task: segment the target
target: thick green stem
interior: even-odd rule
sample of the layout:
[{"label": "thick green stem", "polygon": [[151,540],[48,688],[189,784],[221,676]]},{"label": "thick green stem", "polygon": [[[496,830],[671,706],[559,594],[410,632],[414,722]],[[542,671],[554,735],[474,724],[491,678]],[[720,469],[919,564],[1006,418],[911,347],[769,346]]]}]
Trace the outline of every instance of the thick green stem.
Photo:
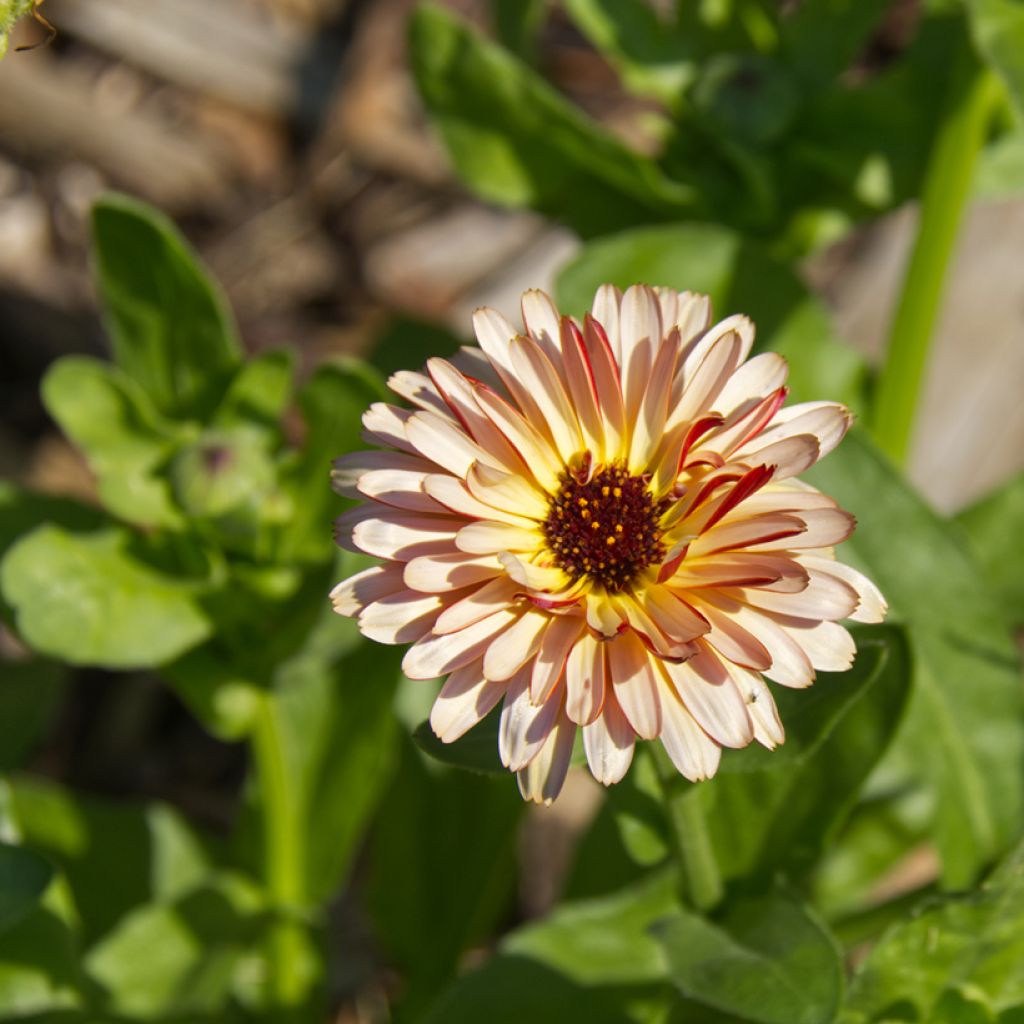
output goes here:
[{"label": "thick green stem", "polygon": [[685,784],[673,767],[667,766],[656,755],[666,816],[669,824],[674,856],[679,866],[682,898],[697,910],[707,910],[721,901],[724,889],[708,830],[700,791]]},{"label": "thick green stem", "polygon": [[898,462],[906,460],[914,419],[948,263],[955,243],[978,152],[982,146],[1000,88],[994,74],[976,60],[966,33],[950,79],[943,119],[934,142],[924,182],[917,235],[891,329],[886,360],[879,383],[873,418],[874,432],[880,445]]},{"label": "thick green stem", "polygon": [[272,933],[270,992],[273,1003],[281,1009],[295,1008],[303,1002],[307,994],[307,972],[304,968],[305,927],[298,918],[305,897],[304,873],[303,824],[289,788],[281,737],[275,716],[274,697],[267,693],[261,699],[252,734],[252,746],[263,814],[264,838],[264,860],[267,889],[278,917]]}]

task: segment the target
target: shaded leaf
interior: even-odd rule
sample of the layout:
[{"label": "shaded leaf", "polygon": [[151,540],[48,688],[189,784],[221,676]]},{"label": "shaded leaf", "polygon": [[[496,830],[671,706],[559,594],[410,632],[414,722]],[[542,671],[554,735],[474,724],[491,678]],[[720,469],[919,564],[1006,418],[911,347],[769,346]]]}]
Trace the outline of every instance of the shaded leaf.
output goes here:
[{"label": "shaded leaf", "polygon": [[445,744],[435,734],[428,721],[423,722],[413,731],[413,738],[420,749],[439,762],[482,774],[507,775],[508,771],[501,763],[498,753],[498,738],[501,708],[497,708],[483,720],[454,742]]},{"label": "shaded leaf", "polygon": [[1024,6],[1016,0],[967,0],[966,6],[975,43],[981,53],[1003,80],[1019,114],[1024,117]]},{"label": "shaded leaf", "polygon": [[125,531],[113,528],[87,535],[70,534],[56,526],[42,526],[17,542],[9,551],[0,567],[0,581],[6,601],[15,609],[17,625],[22,636],[34,649],[77,665],[94,665],[113,668],[135,668],[159,666],[208,638],[213,626],[197,601],[205,587],[201,581],[171,576],[136,556],[132,539]]},{"label": "shaded leaf", "polygon": [[69,1010],[81,1005],[81,974],[78,968],[74,936],[63,921],[49,909],[39,908],[0,935],[0,1006],[8,1020],[61,1010]]},{"label": "shaded leaf", "polygon": [[42,659],[12,660],[0,659],[0,772],[18,767],[45,731],[59,705],[64,689],[66,672],[63,666]]},{"label": "shaded leaf", "polygon": [[0,931],[7,929],[26,916],[39,902],[53,876],[53,869],[42,857],[30,850],[0,842]]}]

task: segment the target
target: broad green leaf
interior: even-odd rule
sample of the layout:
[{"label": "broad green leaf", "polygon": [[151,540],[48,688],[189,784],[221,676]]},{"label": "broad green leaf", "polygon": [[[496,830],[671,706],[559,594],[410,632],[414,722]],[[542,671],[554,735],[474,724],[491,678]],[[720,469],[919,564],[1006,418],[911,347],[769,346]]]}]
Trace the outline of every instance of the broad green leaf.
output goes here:
[{"label": "broad green leaf", "polygon": [[572,226],[585,237],[640,222],[693,213],[696,196],[688,186],[668,180],[653,161],[631,150],[596,124],[554,90],[544,79],[500,47],[488,42],[450,12],[435,4],[422,4],[411,21],[412,64],[420,92],[459,173],[468,186],[486,200],[508,206],[530,206]]},{"label": "broad green leaf", "polygon": [[906,642],[899,631],[886,626],[857,631],[858,653],[853,668],[846,673],[821,673],[811,690],[795,691],[772,687],[787,736],[785,744],[771,752],[754,745],[740,751],[725,753],[718,777],[689,791],[687,798],[700,800],[710,829],[719,868],[727,878],[755,874],[765,879],[780,871],[799,883],[831,839],[849,811],[867,777],[886,750],[900,722],[909,689],[910,664]]},{"label": "broad green leaf", "polygon": [[981,53],[1003,80],[1019,114],[1024,117],[1024,6],[1017,0],[967,0],[966,4],[975,43]]},{"label": "broad green leaf", "polygon": [[872,950],[854,976],[841,1024],[865,1024],[885,1019],[899,1006],[899,1019],[927,1021],[970,1019],[936,1015],[938,1006],[950,1011],[957,993],[979,1003],[994,1016],[1024,1003],[1024,907],[1024,846],[1018,846],[977,892],[947,900],[892,928]]},{"label": "broad green leaf", "polygon": [[84,505],[73,499],[44,494],[39,494],[24,490],[7,481],[0,481],[0,557],[19,538],[42,524],[51,523],[65,528],[72,532],[96,530],[109,520],[98,509]]},{"label": "broad green leaf", "polygon": [[494,956],[484,966],[459,978],[445,993],[427,1018],[427,1024],[474,1024],[485,1019],[492,1024],[516,1024],[523,1021],[550,1024],[579,1019],[607,1024],[665,1019],[643,1012],[652,1004],[664,1004],[665,957],[650,929],[656,922],[678,910],[672,873],[664,872],[610,896],[562,905],[543,921],[520,928],[505,939]]},{"label": "broad green leaf", "polygon": [[5,1019],[30,1018],[34,1015],[76,1008],[82,1004],[81,987],[82,979],[77,962],[75,938],[64,922],[50,910],[44,907],[36,910],[9,929],[0,934],[0,1003]]},{"label": "broad green leaf", "polygon": [[4,931],[25,917],[39,902],[53,876],[52,867],[42,857],[30,850],[0,842],[0,931]]},{"label": "broad green leaf", "polygon": [[1018,656],[1004,626],[1003,614],[956,530],[943,523],[904,482],[863,433],[855,429],[834,453],[808,473],[808,479],[859,517],[859,527],[842,552],[862,563],[890,601],[893,619],[907,622],[915,659],[914,695],[908,708],[906,736],[916,778],[934,794],[936,809],[935,832],[942,853],[944,882],[951,887],[967,886],[1017,832],[1024,808],[1024,701]]},{"label": "broad green leaf", "polygon": [[0,823],[7,834],[13,833],[59,866],[69,885],[81,924],[82,936],[87,945],[108,931],[121,917],[136,906],[153,901],[172,901],[196,886],[209,871],[209,859],[198,837],[175,811],[163,805],[133,805],[77,796],[53,783],[27,777],[11,779],[0,813]]},{"label": "broad green leaf", "polygon": [[244,958],[259,937],[260,916],[265,912],[258,892],[243,880],[214,877],[170,903],[149,903],[135,908],[106,936],[89,951],[83,963],[90,979],[103,987],[105,1010],[140,1020],[162,1019],[171,1014],[191,1017],[224,1009],[240,972],[253,967]]},{"label": "broad green leaf", "polygon": [[427,762],[409,739],[402,737],[400,767],[379,810],[370,849],[370,909],[380,943],[406,979],[400,1013],[408,1020],[421,1020],[424,1008],[454,973],[461,953],[471,944],[490,934],[509,902],[514,887],[515,837],[523,806],[513,777],[493,778]]},{"label": "broad green leaf", "polygon": [[712,921],[684,909],[654,927],[666,957],[671,980],[686,997],[757,1024],[832,1024],[843,990],[843,967],[836,944],[825,928],[808,909],[782,893],[777,892],[731,904],[722,917]]},{"label": "broad green leaf", "polygon": [[19,632],[34,649],[77,665],[92,665],[121,669],[159,666],[205,640],[212,631],[211,622],[199,602],[205,584],[200,580],[172,576],[145,561],[146,553],[127,532],[114,528],[91,534],[71,534],[56,526],[42,526],[23,538],[9,550],[0,567],[0,580],[5,600],[14,608]]},{"label": "broad green leaf", "polygon": [[257,711],[259,690],[252,680],[246,678],[241,668],[213,641],[191,649],[180,658],[163,667],[162,672],[173,684],[176,692],[207,729],[220,739],[227,741],[239,740],[248,734]]},{"label": "broad green leaf", "polygon": [[81,449],[97,479],[99,494],[104,504],[117,516],[147,526],[179,527],[184,520],[160,471],[175,448],[182,433],[163,420],[142,388],[117,367],[86,357],[66,357],[57,361],[46,374],[42,386],[43,403],[71,442]]},{"label": "broad green leaf", "polygon": [[224,299],[176,228],[158,211],[129,197],[111,194],[99,200],[93,208],[93,237],[96,274],[117,365],[143,388],[160,412],[176,418],[206,420],[218,405],[241,358],[235,328]]},{"label": "broad green leaf", "polygon": [[966,532],[973,552],[995,590],[1012,626],[1024,625],[1024,475],[1019,475],[978,502],[957,515],[957,521]]},{"label": "broad green leaf", "polygon": [[1024,191],[1024,129],[1018,128],[1003,135],[984,148],[978,155],[972,186],[972,199],[985,202],[997,202],[1019,198]]},{"label": "broad green leaf", "polygon": [[495,775],[507,775],[508,771],[501,763],[498,753],[498,741],[500,710],[496,710],[453,743],[443,743],[434,733],[428,720],[423,722],[413,731],[413,738],[420,749],[439,762],[477,773]]},{"label": "broad green leaf", "polygon": [[244,362],[231,381],[221,403],[217,409],[212,422],[214,428],[223,430],[246,429],[257,433],[270,446],[278,444],[280,436],[280,420],[291,398],[295,361],[294,354],[287,349],[263,353]]},{"label": "broad green leaf", "polygon": [[613,65],[627,88],[636,93],[655,97],[670,107],[677,105],[686,88],[696,76],[699,55],[693,35],[642,0],[566,0],[566,11],[578,28]]},{"label": "broad green leaf", "polygon": [[677,224],[628,231],[590,243],[561,271],[556,288],[561,309],[577,315],[590,308],[597,286],[608,282],[624,288],[637,282],[707,293],[719,317],[740,311],[750,316],[758,327],[759,347],[779,349],[791,362],[790,385],[797,400],[832,398],[859,408],[865,374],[863,360],[835,337],[823,309],[806,291],[790,270],[770,257],[760,246],[745,242],[739,234],[712,224]]},{"label": "broad green leaf", "polygon": [[548,15],[548,7],[547,0],[491,0],[491,9],[495,30],[500,40],[505,47],[528,63],[535,63],[537,55],[537,38],[544,25]]},{"label": "broad green leaf", "polygon": [[282,485],[289,498],[290,508],[281,514],[279,552],[281,560],[324,561],[330,559],[334,546],[332,535],[333,518],[344,508],[342,501],[330,489],[330,470],[332,461],[339,456],[361,447],[362,415],[372,402],[388,399],[388,393],[375,370],[355,360],[339,361],[320,367],[299,393],[299,403],[306,421],[307,433],[304,446],[282,469]]},{"label": "broad green leaf", "polygon": [[49,725],[57,709],[64,690],[66,672],[64,667],[52,662],[34,658],[16,661],[0,659],[0,772],[19,767]]}]

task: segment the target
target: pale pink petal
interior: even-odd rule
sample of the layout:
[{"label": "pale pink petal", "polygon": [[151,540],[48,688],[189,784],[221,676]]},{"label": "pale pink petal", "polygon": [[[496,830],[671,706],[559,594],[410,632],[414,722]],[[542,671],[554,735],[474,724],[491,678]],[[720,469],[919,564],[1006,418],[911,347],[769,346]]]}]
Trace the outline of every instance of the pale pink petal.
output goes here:
[{"label": "pale pink petal", "polygon": [[504,695],[505,686],[487,681],[482,677],[480,663],[476,661],[452,673],[445,682],[431,710],[430,723],[435,735],[445,743],[454,742],[482,720],[494,708]]},{"label": "pale pink petal", "polygon": [[622,294],[616,287],[607,284],[599,287],[595,295],[591,312],[593,318],[601,326],[617,364],[621,365],[621,353],[619,323]]},{"label": "pale pink petal", "polygon": [[634,424],[627,463],[631,473],[638,475],[647,471],[664,436],[671,385],[679,352],[679,335],[674,329],[659,348],[642,396],[639,410]]},{"label": "pale pink petal", "polygon": [[790,514],[802,520],[806,527],[805,531],[793,537],[764,542],[756,546],[757,551],[816,549],[835,545],[847,539],[854,531],[857,522],[851,514],[838,508],[825,508],[808,510],[794,511]]},{"label": "pale pink petal", "polygon": [[573,615],[552,616],[541,638],[533,663],[530,688],[531,699],[536,705],[548,700],[562,678],[568,655],[584,627],[583,619]]},{"label": "pale pink petal", "polygon": [[415,642],[429,632],[445,603],[439,595],[424,595],[408,590],[403,590],[367,605],[359,615],[358,619],[360,631],[370,639],[386,644],[401,644]]},{"label": "pale pink petal", "polygon": [[477,403],[509,441],[543,490],[550,492],[557,488],[559,476],[562,471],[562,463],[548,440],[520,413],[497,394],[479,385],[476,390]]},{"label": "pale pink petal", "polygon": [[409,440],[406,434],[406,425],[413,414],[410,410],[403,409],[383,402],[376,402],[363,414],[362,423],[365,429],[363,435],[367,443],[394,448],[416,455],[416,449]]},{"label": "pale pink petal", "polygon": [[735,409],[751,399],[758,400],[781,389],[786,383],[788,376],[788,365],[784,357],[774,352],[766,352],[755,356],[739,367],[732,375],[719,394],[716,404],[720,412],[728,415]]},{"label": "pale pink petal", "polygon": [[588,364],[593,374],[603,423],[605,439],[604,451],[606,459],[614,461],[624,455],[622,449],[626,439],[627,423],[618,367],[614,353],[601,325],[588,316],[584,319],[583,339],[588,358]]},{"label": "pale pink petal", "polygon": [[347,617],[353,617],[369,604],[405,589],[403,582],[401,565],[390,565],[374,566],[356,574],[338,583],[330,593],[332,604],[337,613]]},{"label": "pale pink petal", "polygon": [[463,481],[455,477],[442,474],[429,474],[424,478],[423,489],[438,506],[469,519],[493,520],[526,529],[532,529],[536,523],[529,519],[484,503],[474,496]]},{"label": "pale pink petal", "polygon": [[818,556],[801,555],[800,560],[810,569],[836,577],[852,587],[858,597],[858,608],[847,617],[854,621],[868,623],[876,623],[884,620],[888,607],[884,597],[874,583],[862,573],[852,567],[840,562]]},{"label": "pale pink petal", "polygon": [[679,772],[690,781],[696,782],[711,778],[717,770],[721,755],[721,749],[696,723],[690,713],[670,688],[666,687],[662,708],[663,724],[660,739],[669,757]]},{"label": "pale pink petal", "polygon": [[583,742],[588,765],[595,779],[606,786],[617,783],[623,778],[631,763],[635,746],[635,733],[617,703],[613,695],[609,694],[601,714],[583,728]]},{"label": "pale pink petal", "polygon": [[[639,415],[642,399],[651,381],[651,374],[656,349],[662,342],[661,312],[657,296],[650,287],[635,285],[625,291],[620,309],[620,337],[621,355],[619,361],[627,418],[634,422]],[[665,384],[666,400],[670,380],[665,380]]]},{"label": "pale pink petal", "polygon": [[806,485],[795,490],[792,486],[801,483],[792,479],[779,486],[773,482],[744,500],[743,509],[744,514],[758,514],[764,512],[781,512],[785,513],[837,507],[835,500]]},{"label": "pale pink petal", "polygon": [[375,516],[356,522],[351,531],[352,542],[359,550],[382,558],[405,561],[421,555],[437,554],[451,550],[452,539],[465,521],[451,517],[426,515],[398,510],[387,509],[377,505]]},{"label": "pale pink petal", "polygon": [[520,791],[524,799],[549,806],[561,791],[571,760],[576,727],[562,712],[555,725],[541,749],[517,776]]},{"label": "pale pink petal", "polygon": [[852,421],[852,417],[847,408],[839,404],[831,402],[808,402],[786,408],[777,413],[771,426],[765,430],[760,439],[772,442],[796,435],[814,435],[819,442],[819,459],[824,457],[836,447],[845,435]]},{"label": "pale pink petal", "polygon": [[753,724],[755,740],[769,750],[784,742],[785,732],[773,697],[769,688],[759,674],[732,666],[730,670],[747,705],[747,711]]},{"label": "pale pink petal", "polygon": [[565,316],[561,321],[563,361],[566,382],[583,438],[584,448],[592,453],[598,461],[605,461],[605,437],[596,380],[581,332],[574,322]]},{"label": "pale pink petal", "polygon": [[499,755],[503,764],[512,771],[520,771],[533,759],[540,750],[559,718],[560,704],[559,700],[551,700],[537,706],[530,700],[529,687],[530,670],[528,666],[516,673],[507,685],[499,726]]},{"label": "pale pink petal", "polygon": [[[801,518],[781,513],[768,513],[742,518],[728,518],[702,534],[690,544],[689,557],[698,557],[724,551],[746,548],[756,545],[761,546],[771,541],[793,538],[807,531],[807,525]],[[745,506],[741,504],[734,515],[743,515]]]},{"label": "pale pink petal", "polygon": [[710,588],[751,586],[771,586],[781,592],[798,592],[806,587],[808,571],[791,557],[766,552],[730,551],[699,559],[684,559],[674,575],[666,583],[674,590],[698,589],[704,591]]},{"label": "pale pink petal", "polygon": [[856,653],[856,645],[848,631],[838,623],[832,622],[803,623],[796,620],[783,620],[780,624],[782,629],[800,648],[805,654],[814,668],[821,671],[840,672],[848,670],[852,666]]},{"label": "pale pink petal", "polygon": [[430,593],[440,593],[459,589],[484,582],[502,572],[502,566],[496,557],[467,555],[461,552],[446,552],[441,554],[421,556],[411,559],[404,568],[404,580],[406,585],[415,590]]},{"label": "pale pink petal", "polygon": [[[715,401],[724,386],[743,359],[744,340],[736,330],[720,330],[721,324],[710,331],[697,345],[694,353],[687,357],[680,372],[683,381],[682,392],[669,417],[666,425],[669,430],[678,423],[690,421],[709,411],[723,411],[716,408]],[[695,353],[700,353],[699,359],[694,361]]]},{"label": "pale pink petal", "polygon": [[666,587],[655,586],[647,589],[641,597],[644,607],[650,617],[663,633],[677,641],[690,641],[708,632],[709,622]]},{"label": "pale pink petal", "polygon": [[528,680],[530,670],[528,664],[538,650],[546,627],[552,616],[528,607],[511,626],[496,637],[489,646],[484,656],[483,668],[485,676],[494,681],[508,680],[526,665]]},{"label": "pale pink petal", "polygon": [[405,426],[407,436],[420,454],[456,476],[463,478],[471,465],[477,461],[493,461],[480,447],[473,442],[460,426],[432,412],[422,411],[411,415]]},{"label": "pale pink petal", "polygon": [[577,641],[567,659],[565,672],[566,684],[566,711],[570,718],[579,725],[588,725],[600,714],[605,703],[606,677],[605,644],[597,640],[587,631]]},{"label": "pale pink petal", "polygon": [[762,671],[770,667],[772,662],[771,656],[765,646],[739,624],[728,614],[716,607],[700,601],[694,597],[695,607],[711,625],[710,631],[704,635],[703,640],[722,656],[734,664],[758,671]]},{"label": "pale pink petal", "polygon": [[452,414],[435,385],[425,374],[407,370],[402,370],[392,374],[387,383],[389,388],[407,401],[423,409],[429,409],[447,418],[452,418]]},{"label": "pale pink petal", "polygon": [[769,615],[715,594],[714,603],[733,618],[739,625],[750,633],[767,649],[772,659],[771,666],[763,671],[766,677],[787,687],[802,688],[812,685],[815,673],[809,657],[789,633],[780,627]]},{"label": "pale pink petal", "polygon": [[362,497],[357,485],[360,477],[369,472],[379,470],[390,470],[413,473],[433,471],[432,464],[418,455],[404,452],[381,450],[363,450],[345,454],[332,461],[331,478],[332,489],[343,496],[355,499]]},{"label": "pale pink petal", "polygon": [[[773,479],[782,480],[802,473],[816,462],[819,456],[819,446],[816,438],[808,433],[794,436],[754,449],[744,449],[734,454],[733,459],[752,466],[766,466],[774,469]],[[763,439],[759,437],[752,443],[757,444]]]},{"label": "pale pink petal", "polygon": [[519,379],[539,406],[547,432],[551,437],[562,461],[567,463],[582,447],[582,440],[574,410],[558,374],[545,354],[532,338],[518,337],[512,341],[511,356]]},{"label": "pale pink petal", "polygon": [[538,532],[509,524],[495,521],[478,521],[462,527],[455,535],[455,543],[460,550],[473,554],[496,554],[503,551],[513,551],[534,552],[541,546],[542,540]]},{"label": "pale pink petal", "polygon": [[737,407],[728,417],[719,428],[708,435],[688,461],[694,463],[708,460],[711,454],[717,454],[727,460],[733,457],[735,452],[756,439],[764,440],[768,433],[765,429],[785,400],[787,390],[780,388],[763,398],[750,400]]},{"label": "pale pink petal", "polygon": [[521,302],[521,310],[523,321],[529,335],[535,340],[549,360],[558,365],[561,359],[559,314],[550,297],[544,292],[538,289],[532,289],[524,292]]},{"label": "pale pink petal", "polygon": [[694,343],[705,333],[711,324],[712,310],[710,298],[705,295],[686,291],[678,293],[678,303],[674,320],[671,324],[663,315],[663,322],[667,330],[673,325],[678,327],[686,353],[690,352]]},{"label": "pale pink petal", "polygon": [[639,737],[646,739],[654,739],[661,730],[661,704],[659,696],[659,688],[649,653],[638,638],[631,632],[627,631],[608,644],[609,670],[615,695],[630,724]]},{"label": "pale pink petal", "polygon": [[363,473],[359,479],[358,490],[361,495],[393,507],[419,512],[440,513],[444,511],[432,498],[423,491],[424,472],[401,469],[378,469]]},{"label": "pale pink petal", "polygon": [[457,632],[491,614],[514,605],[518,588],[515,582],[504,577],[498,577],[474,590],[444,610],[437,618],[433,628],[435,633],[442,634]]},{"label": "pale pink petal", "polygon": [[753,740],[753,727],[744,701],[735,682],[721,661],[712,654],[703,651],[684,663],[664,663],[662,667],[676,692],[699,726],[720,745],[731,747],[744,747]]},{"label": "pale pink petal", "polygon": [[513,623],[518,616],[518,611],[502,610],[454,634],[438,635],[431,634],[418,641],[407,651],[402,664],[403,671],[409,679],[433,679],[451,672],[466,665],[482,656],[494,637]]},{"label": "pale pink petal", "polygon": [[740,591],[741,599],[752,606],[781,614],[808,619],[825,620],[836,620],[849,618],[857,608],[858,598],[853,588],[838,578],[808,568],[809,578],[807,587],[798,593],[779,593],[768,590],[748,589]]}]

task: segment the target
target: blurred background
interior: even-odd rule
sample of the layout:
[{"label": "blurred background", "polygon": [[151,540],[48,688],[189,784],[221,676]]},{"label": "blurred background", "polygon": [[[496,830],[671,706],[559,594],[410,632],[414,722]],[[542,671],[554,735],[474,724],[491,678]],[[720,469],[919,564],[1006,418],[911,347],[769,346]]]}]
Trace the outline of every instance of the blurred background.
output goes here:
[{"label": "blurred background", "polygon": [[[88,265],[88,212],[96,195],[113,187],[158,205],[180,226],[227,292],[249,352],[290,346],[306,373],[334,353],[368,355],[385,371],[412,364],[468,334],[471,310],[490,304],[514,319],[522,290],[547,287],[581,244],[571,230],[536,213],[495,208],[474,198],[459,184],[422,108],[408,65],[406,43],[411,0],[48,0],[41,11],[58,29],[53,44],[17,54],[13,48],[46,39],[43,27],[28,18],[18,26],[0,70],[0,475],[41,492],[95,499],[90,471],[46,415],[39,398],[40,377],[55,358],[71,353],[100,355],[107,351]],[[1024,468],[1024,205],[1003,177],[980,175],[948,281],[908,474],[940,512],[951,515]],[[149,675],[77,670],[81,683],[51,701],[53,718],[27,767],[87,792],[168,800],[202,825],[225,829],[234,817],[245,766],[244,750],[212,740],[170,692]],[[799,274],[833,312],[838,335],[875,361],[881,352],[916,222],[912,203],[863,225],[802,261]],[[533,61],[551,83],[597,121],[640,151],[655,151],[651,101],[636,98],[555,1],[551,2],[534,43]],[[538,913],[555,899],[571,838],[596,807],[595,787],[576,775],[555,813],[532,819],[523,836],[519,913]],[[917,0],[895,0],[846,74],[861,81],[888,69],[914,41],[920,14]],[[352,955],[349,977],[333,979],[338,1000],[388,987],[355,914],[338,917]],[[454,0],[447,5],[489,32],[500,30],[501,2]]]}]

